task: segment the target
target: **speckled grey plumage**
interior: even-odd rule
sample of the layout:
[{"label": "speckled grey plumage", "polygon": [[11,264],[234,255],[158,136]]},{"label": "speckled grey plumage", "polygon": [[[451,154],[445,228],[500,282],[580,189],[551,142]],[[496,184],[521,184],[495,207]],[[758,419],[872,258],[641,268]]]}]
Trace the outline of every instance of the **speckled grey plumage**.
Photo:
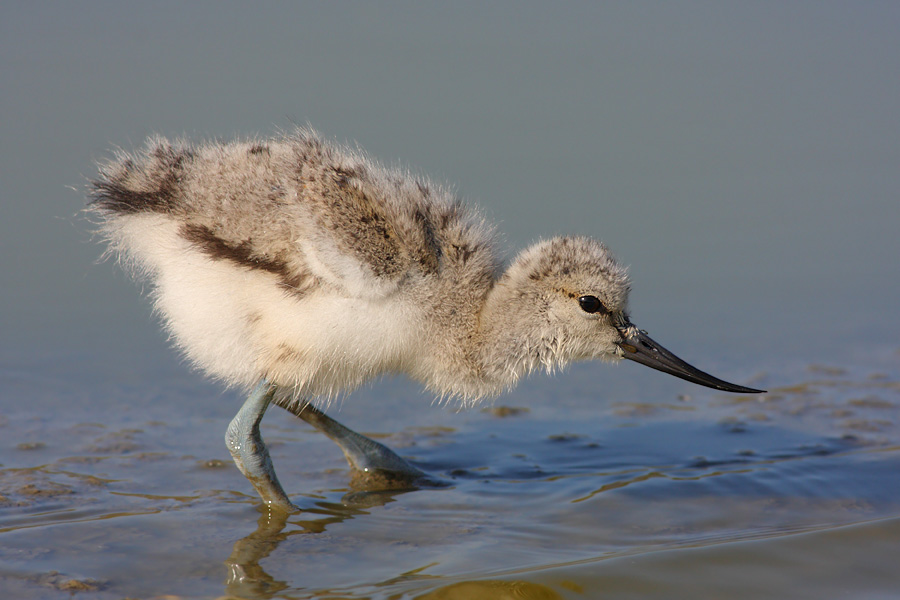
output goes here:
[{"label": "speckled grey plumage", "polygon": [[[618,358],[616,321],[625,322],[629,284],[626,274],[601,243],[582,237],[554,238],[524,250],[502,274],[491,227],[446,188],[405,172],[381,166],[358,151],[327,142],[303,128],[276,140],[196,144],[154,138],[137,154],[121,153],[103,166],[93,186],[92,208],[113,251],[153,285],[155,303],[176,343],[198,367],[221,380],[249,388],[264,377],[295,397],[330,397],[385,372],[406,372],[443,397],[474,399],[499,392],[537,368],[554,369],[579,358]],[[587,315],[575,300],[586,293],[602,299],[606,312]]]},{"label": "speckled grey plumage", "polygon": [[320,139],[313,131],[302,129],[281,138],[263,141],[194,144],[151,138],[142,152],[122,153],[101,167],[101,176],[93,183],[91,208],[109,245],[109,251],[151,284],[155,305],[176,344],[197,367],[229,384],[253,390],[227,430],[226,441],[235,462],[267,504],[287,511],[296,509],[279,483],[258,426],[271,401],[285,408],[338,442],[354,470],[388,475],[402,487],[428,476],[379,443],[347,429],[309,403],[351,390],[368,379],[387,373],[406,373],[443,397],[472,401],[501,391],[537,369],[554,370],[574,360],[627,358],[684,379],[721,390],[744,393],[760,391],[724,382],[683,362],[631,324],[627,311],[629,278],[602,244],[586,237],[559,237],[537,243],[521,252],[502,270],[490,226],[445,188],[400,170],[384,168],[361,153]]}]

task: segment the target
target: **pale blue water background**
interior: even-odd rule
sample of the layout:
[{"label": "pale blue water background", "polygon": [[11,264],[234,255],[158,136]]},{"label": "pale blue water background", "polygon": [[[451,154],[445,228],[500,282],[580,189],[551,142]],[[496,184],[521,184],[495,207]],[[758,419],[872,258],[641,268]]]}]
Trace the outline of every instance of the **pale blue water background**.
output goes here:
[{"label": "pale blue water background", "polygon": [[[900,235],[900,8],[894,3],[451,4],[5,3],[0,11],[0,597],[75,597],[308,598],[502,597],[516,585],[521,597],[900,598],[896,556],[900,545]],[[722,395],[634,366],[581,365],[555,378],[537,377],[497,403],[529,410],[506,418],[441,408],[403,379],[383,382],[346,399],[335,416],[364,432],[389,435],[388,443],[455,485],[380,499],[350,494],[348,471],[334,445],[274,410],[263,423],[282,481],[306,511],[279,527],[260,527],[251,488],[231,464],[221,436],[241,400],[192,374],[171,351],[136,286],[100,256],[79,211],[94,163],[116,146],[135,148],[151,133],[199,138],[269,135],[294,123],[310,123],[328,137],[357,141],[375,157],[449,181],[497,222],[511,252],[542,236],[577,232],[601,238],[632,268],[634,321],[683,357],[725,379],[772,390],[762,399]]]}]

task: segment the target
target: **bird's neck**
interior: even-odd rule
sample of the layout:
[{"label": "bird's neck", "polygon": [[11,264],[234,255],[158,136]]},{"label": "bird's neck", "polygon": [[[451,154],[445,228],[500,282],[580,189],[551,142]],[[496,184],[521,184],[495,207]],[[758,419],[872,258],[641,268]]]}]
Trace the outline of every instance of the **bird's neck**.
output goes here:
[{"label": "bird's neck", "polygon": [[550,371],[563,366],[566,361],[559,351],[560,346],[557,340],[549,334],[552,330],[545,321],[546,317],[532,303],[534,299],[523,297],[520,291],[510,284],[507,277],[501,277],[487,294],[479,319],[472,360],[477,365],[481,378],[500,390],[515,386],[520,379],[539,369]]},{"label": "bird's neck", "polygon": [[430,326],[441,323],[426,339],[436,340],[432,352],[414,351],[408,358],[408,373],[442,396],[472,400],[498,394],[516,385],[522,378],[539,369],[550,371],[565,365],[567,356],[557,328],[552,327],[546,310],[540,308],[547,303],[539,292],[522,285],[521,255],[510,266],[506,272],[484,280],[482,286],[452,286],[441,293],[454,300],[447,302],[440,319],[430,319]]}]

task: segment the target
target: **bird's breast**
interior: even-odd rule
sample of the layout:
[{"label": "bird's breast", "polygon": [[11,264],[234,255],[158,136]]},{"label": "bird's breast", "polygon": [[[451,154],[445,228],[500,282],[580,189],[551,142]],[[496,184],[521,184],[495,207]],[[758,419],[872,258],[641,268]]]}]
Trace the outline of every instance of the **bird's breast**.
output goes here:
[{"label": "bird's breast", "polygon": [[259,323],[258,337],[264,350],[260,355],[260,365],[270,379],[304,389],[310,394],[330,394],[351,389],[371,378],[386,373],[408,371],[410,362],[415,360],[417,344],[421,345],[421,319],[415,310],[396,297],[367,300],[338,296],[326,293],[317,293],[296,304],[293,311],[278,311],[279,318]]}]

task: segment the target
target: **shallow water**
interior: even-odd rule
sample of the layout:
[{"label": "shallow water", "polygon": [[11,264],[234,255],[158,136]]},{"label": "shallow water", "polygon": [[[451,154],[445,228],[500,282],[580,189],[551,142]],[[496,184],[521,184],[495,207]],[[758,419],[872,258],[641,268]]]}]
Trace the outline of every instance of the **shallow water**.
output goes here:
[{"label": "shallow water", "polygon": [[[170,599],[175,598],[567,598],[900,598],[900,267],[900,119],[900,5],[893,3],[503,3],[477,4],[160,2],[146,3],[0,3],[0,527],[0,598]],[[152,134],[210,139],[269,134],[307,121],[329,138],[357,141],[375,157],[449,182],[499,225],[502,249],[512,253],[542,236],[571,232],[602,238],[631,270],[633,320],[677,355],[723,379],[770,390],[760,397],[716,393],[634,365],[583,364],[554,377],[536,376],[492,404],[464,411],[442,406],[403,378],[378,382],[328,409],[340,421],[383,440],[446,484],[406,493],[372,493],[357,488],[337,447],[283,411],[272,409],[262,423],[282,482],[302,511],[282,520],[261,512],[252,489],[231,462],[222,437],[242,399],[193,374],[167,346],[146,300],[113,264],[96,264],[101,251],[78,213],[96,161],[118,146],[131,150]]]},{"label": "shallow water", "polygon": [[[882,353],[865,368],[821,366],[761,373],[749,384],[770,386],[769,394],[748,398],[674,385],[691,396],[635,394],[627,384],[599,393],[595,384],[602,365],[581,365],[555,379],[539,378],[530,387],[482,410],[457,411],[433,407],[406,381],[385,381],[333,408],[343,421],[381,438],[447,484],[406,493],[373,493],[353,489],[349,470],[335,446],[286,413],[273,410],[262,426],[281,478],[301,512],[285,518],[262,512],[249,485],[232,465],[221,435],[240,401],[175,370],[162,382],[136,379],[127,385],[98,384],[73,394],[69,373],[44,373],[38,381],[17,367],[2,372],[3,395],[30,399],[24,407],[5,406],[2,414],[0,584],[10,597],[51,597],[77,591],[80,597],[409,598],[785,597],[891,597],[897,588],[896,549],[900,534],[900,354]],[[54,410],[61,396],[68,398],[65,411]]]}]

